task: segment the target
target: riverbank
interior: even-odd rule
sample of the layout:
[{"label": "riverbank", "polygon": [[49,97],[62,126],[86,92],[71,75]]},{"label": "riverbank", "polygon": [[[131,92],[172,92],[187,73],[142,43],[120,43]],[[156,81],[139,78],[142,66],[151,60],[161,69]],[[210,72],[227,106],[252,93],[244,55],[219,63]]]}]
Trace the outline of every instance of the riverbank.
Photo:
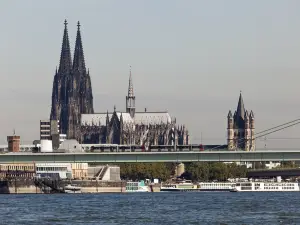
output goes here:
[{"label": "riverbank", "polygon": [[[69,184],[75,185],[81,188],[81,193],[126,193],[126,181],[111,181],[79,180],[74,181],[62,181],[58,182],[59,187],[63,187]],[[20,180],[4,180],[0,181],[0,194],[39,194],[44,193],[42,188],[36,186],[33,179],[22,179]],[[148,187],[149,192],[160,192],[160,187],[157,183]]]}]

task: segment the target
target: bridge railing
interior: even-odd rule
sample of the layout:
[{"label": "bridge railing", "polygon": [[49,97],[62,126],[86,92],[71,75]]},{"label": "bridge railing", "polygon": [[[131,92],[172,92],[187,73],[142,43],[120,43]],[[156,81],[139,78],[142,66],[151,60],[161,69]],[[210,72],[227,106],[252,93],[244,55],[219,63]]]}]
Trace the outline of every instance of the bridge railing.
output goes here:
[{"label": "bridge railing", "polygon": [[[91,146],[90,150],[86,152],[137,152],[156,151],[175,151],[175,149],[176,149],[174,145],[154,145],[146,147],[145,146],[135,145],[94,145],[96,146]],[[182,147],[177,146],[178,149],[180,150],[184,148],[185,149],[193,149],[193,147],[191,146],[186,146]],[[199,146],[196,147],[199,148]]]},{"label": "bridge railing", "polygon": [[228,150],[226,145],[219,145],[221,146],[213,145],[192,144],[186,145],[152,145],[148,146],[138,145],[121,145],[111,144],[113,145],[105,144],[96,144],[98,145],[91,146],[89,150],[85,150],[85,152],[172,152],[177,151],[175,152],[190,151],[213,151]]}]

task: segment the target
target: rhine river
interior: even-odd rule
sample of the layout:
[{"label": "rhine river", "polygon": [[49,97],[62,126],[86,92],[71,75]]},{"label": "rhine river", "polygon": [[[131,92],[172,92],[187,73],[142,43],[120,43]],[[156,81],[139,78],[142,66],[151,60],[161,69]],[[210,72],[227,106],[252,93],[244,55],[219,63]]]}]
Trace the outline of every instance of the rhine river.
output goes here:
[{"label": "rhine river", "polygon": [[205,192],[189,193],[185,192],[177,193],[137,193],[115,194],[56,194],[0,195],[0,224],[4,224],[11,225],[15,224],[30,225],[48,225],[58,224],[62,225],[85,224],[126,224],[130,225],[161,224],[167,225],[172,224],[300,224],[300,192],[255,193]]}]

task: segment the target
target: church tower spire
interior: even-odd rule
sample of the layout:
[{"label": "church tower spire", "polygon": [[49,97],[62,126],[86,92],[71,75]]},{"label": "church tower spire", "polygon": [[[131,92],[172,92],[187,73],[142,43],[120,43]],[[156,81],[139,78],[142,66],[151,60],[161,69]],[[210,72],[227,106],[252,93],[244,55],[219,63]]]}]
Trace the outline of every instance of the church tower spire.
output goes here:
[{"label": "church tower spire", "polygon": [[77,70],[84,73],[84,75],[86,71],[85,62],[83,49],[81,36],[80,27],[80,23],[78,20],[77,29],[77,35],[75,45],[74,57],[73,64],[73,71],[75,71]]},{"label": "church tower spire", "polygon": [[67,125],[66,119],[67,117],[68,91],[67,84],[71,73],[72,65],[71,55],[70,48],[68,33],[67,24],[68,24],[66,19],[64,22],[64,30],[61,51],[60,60],[58,70],[56,68],[55,75],[53,80],[52,97],[52,102],[50,116],[50,120],[59,120],[60,126],[60,132],[66,135]]},{"label": "church tower spire", "polygon": [[65,75],[70,73],[72,66],[72,62],[70,48],[68,33],[67,24],[68,24],[66,19],[64,23],[64,25],[65,25],[63,38],[61,52],[59,68],[58,72],[62,75]]},{"label": "church tower spire", "polygon": [[131,65],[130,67],[130,71],[129,80],[128,93],[128,97],[134,97],[133,87],[132,78],[131,69]]},{"label": "church tower spire", "polygon": [[130,67],[129,80],[128,91],[128,95],[126,97],[126,112],[129,113],[132,118],[134,117],[135,113],[135,98],[133,88],[132,76],[131,71],[131,65]]},{"label": "church tower spire", "polygon": [[241,91],[240,94],[237,108],[236,113],[237,111],[236,118],[236,122],[235,120],[237,128],[242,129],[246,128],[245,127],[245,110],[244,103]]}]

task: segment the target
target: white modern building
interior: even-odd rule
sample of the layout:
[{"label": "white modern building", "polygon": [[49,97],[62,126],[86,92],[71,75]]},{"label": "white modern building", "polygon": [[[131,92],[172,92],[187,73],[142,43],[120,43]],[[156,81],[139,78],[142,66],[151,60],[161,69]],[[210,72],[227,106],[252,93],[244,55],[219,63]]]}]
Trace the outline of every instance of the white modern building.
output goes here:
[{"label": "white modern building", "polygon": [[97,166],[89,166],[88,169],[88,178],[90,179],[94,179],[106,181],[119,181],[120,179],[120,167],[115,165],[99,165]]},{"label": "white modern building", "polygon": [[59,127],[59,121],[57,120],[40,120],[40,140],[52,140],[52,135],[55,134],[59,134],[59,139],[60,143],[66,140],[66,134],[60,134]]},{"label": "white modern building", "polygon": [[59,179],[72,179],[72,167],[71,163],[36,163],[36,175],[40,177],[47,177]]}]

